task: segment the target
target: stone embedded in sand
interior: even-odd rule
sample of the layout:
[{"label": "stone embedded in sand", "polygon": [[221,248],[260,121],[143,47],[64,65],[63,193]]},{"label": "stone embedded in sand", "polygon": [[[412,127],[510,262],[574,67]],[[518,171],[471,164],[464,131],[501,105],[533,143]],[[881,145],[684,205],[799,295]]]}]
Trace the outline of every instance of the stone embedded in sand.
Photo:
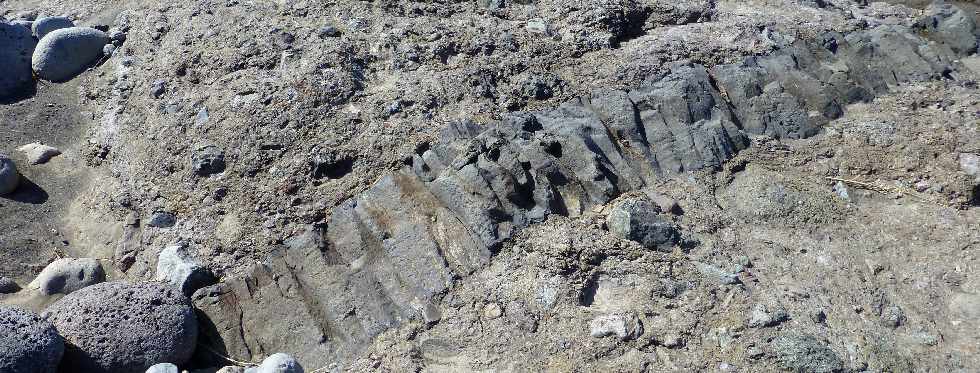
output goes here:
[{"label": "stone embedded in sand", "polygon": [[55,373],[65,348],[63,341],[51,324],[32,312],[22,309],[8,306],[0,305],[0,372],[33,373]]},{"label": "stone embedded in sand", "polygon": [[196,346],[198,331],[197,320],[189,299],[178,290],[167,285],[156,283],[144,283],[108,282],[91,286],[72,293],[57,301],[46,309],[44,313],[68,343],[62,366],[70,366],[80,372],[101,373],[128,373],[145,370],[155,364],[166,362],[180,365],[188,361]]},{"label": "stone embedded in sand", "polygon": [[31,68],[31,56],[35,49],[36,42],[31,34],[30,28],[19,24],[11,24],[0,21],[0,47],[0,65],[4,69],[0,77],[0,99],[17,96],[23,92],[32,83],[33,79]]},{"label": "stone embedded in sand", "polygon": [[46,17],[40,18],[34,21],[32,27],[32,33],[36,39],[40,40],[49,33],[59,29],[74,27],[75,25],[71,20],[65,17],[56,16],[52,17]]},{"label": "stone embedded in sand", "polygon": [[257,367],[250,368],[245,370],[245,373],[303,373],[304,371],[303,367],[290,355],[283,353],[276,353],[263,360],[261,364]]},{"label": "stone embedded in sand", "polygon": [[145,373],[180,373],[179,369],[176,365],[169,363],[162,363],[151,366],[149,369],[147,369]]},{"label": "stone embedded in sand", "polygon": [[5,277],[0,277],[0,294],[8,294],[17,292],[20,290],[20,286],[12,279]]},{"label": "stone embedded in sand", "polygon": [[645,200],[631,199],[617,204],[607,218],[607,225],[610,231],[623,238],[637,242],[647,248],[668,249],[679,241],[679,234],[674,224],[660,216],[661,210],[657,205]]},{"label": "stone embedded in sand", "polygon": [[27,144],[16,149],[24,153],[30,163],[34,165],[46,163],[52,158],[61,154],[60,150],[54,147],[53,147],[36,142],[35,143]]},{"label": "stone embedded in sand", "polygon": [[103,46],[109,42],[109,37],[102,31],[87,27],[72,27],[52,31],[38,42],[32,57],[32,67],[39,77],[43,79],[58,82],[67,81],[83,71],[103,55]]},{"label": "stone embedded in sand", "polygon": [[224,152],[219,148],[213,145],[207,145],[196,148],[192,157],[192,168],[197,175],[206,176],[223,172],[226,166]]},{"label": "stone embedded in sand", "polygon": [[795,372],[829,373],[844,372],[844,364],[840,357],[825,343],[810,335],[787,335],[775,338],[771,343],[770,347],[776,356],[778,362],[784,369]]},{"label": "stone embedded in sand", "polygon": [[197,262],[186,247],[181,245],[167,246],[160,252],[157,266],[156,279],[174,285],[186,295],[190,296],[196,290],[214,283],[214,278],[211,273]]},{"label": "stone embedded in sand", "polygon": [[85,287],[104,282],[106,278],[104,270],[97,259],[87,258],[65,258],[57,260],[46,266],[29,286],[31,288],[37,288],[43,295],[64,294],[69,294]]},{"label": "stone embedded in sand", "polygon": [[592,337],[599,338],[616,335],[621,340],[635,339],[644,333],[642,324],[635,314],[631,312],[624,314],[616,314],[601,316],[594,319],[590,322],[590,334]]},{"label": "stone embedded in sand", "polygon": [[20,179],[19,173],[13,160],[0,152],[0,195],[5,195],[13,192],[18,187]]}]

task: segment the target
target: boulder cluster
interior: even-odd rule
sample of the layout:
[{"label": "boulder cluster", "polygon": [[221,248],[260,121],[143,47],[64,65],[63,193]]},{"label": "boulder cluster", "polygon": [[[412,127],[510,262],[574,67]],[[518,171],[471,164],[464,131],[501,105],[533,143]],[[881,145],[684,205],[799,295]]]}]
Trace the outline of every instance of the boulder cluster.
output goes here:
[{"label": "boulder cluster", "polygon": [[[7,21],[0,21],[0,66],[5,66],[5,74],[0,77],[0,99],[8,99],[22,96],[29,91],[35,77],[54,82],[62,82],[70,80],[100,60],[104,53],[105,46],[121,43],[124,38],[123,34],[106,32],[96,27],[77,26],[70,18],[58,16],[30,18],[23,18]],[[109,34],[120,36],[115,39],[110,38]]]}]

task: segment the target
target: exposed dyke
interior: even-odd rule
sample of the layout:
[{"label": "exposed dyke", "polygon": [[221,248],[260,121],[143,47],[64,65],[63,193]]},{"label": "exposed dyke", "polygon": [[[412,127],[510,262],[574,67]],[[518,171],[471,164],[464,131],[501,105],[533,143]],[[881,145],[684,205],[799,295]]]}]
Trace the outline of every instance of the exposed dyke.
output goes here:
[{"label": "exposed dyke", "polygon": [[[336,208],[327,226],[297,237],[245,275],[198,291],[193,299],[204,317],[214,325],[201,336],[207,347],[237,359],[251,360],[279,351],[289,351],[310,367],[341,363],[370,343],[375,336],[405,321],[439,319],[432,307],[455,281],[487,266],[493,255],[518,230],[554,214],[575,216],[671,174],[718,167],[750,144],[750,136],[765,135],[777,138],[805,138],[817,134],[826,123],[843,115],[848,104],[870,101],[896,85],[956,77],[957,59],[976,51],[976,26],[968,16],[946,9],[928,16],[934,21],[918,23],[916,27],[881,26],[844,35],[831,32],[816,40],[798,40],[768,56],[748,57],[742,63],[709,67],[688,63],[676,63],[666,75],[651,77],[634,91],[598,90],[549,110],[510,114],[499,122],[482,125],[466,121],[453,123],[443,130],[440,141],[418,150],[401,169],[380,179],[372,187]],[[961,40],[972,37],[973,47]],[[266,334],[262,330],[287,331]]]}]

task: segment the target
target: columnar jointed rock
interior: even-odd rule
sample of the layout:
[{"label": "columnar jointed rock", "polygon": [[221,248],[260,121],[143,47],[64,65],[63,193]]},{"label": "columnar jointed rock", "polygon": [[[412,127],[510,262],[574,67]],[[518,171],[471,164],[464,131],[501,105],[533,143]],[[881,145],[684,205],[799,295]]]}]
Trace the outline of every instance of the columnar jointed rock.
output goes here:
[{"label": "columnar jointed rock", "polygon": [[66,28],[74,27],[75,25],[71,20],[65,17],[56,16],[54,17],[43,17],[38,19],[33,22],[32,29],[33,34],[36,39],[41,40],[44,36],[53,31]]},{"label": "columnar jointed rock", "polygon": [[0,66],[3,66],[3,72],[0,76],[0,100],[20,95],[33,81],[31,69],[31,56],[35,49],[36,42],[32,36],[29,28],[0,21]]},{"label": "columnar jointed rock", "polygon": [[198,264],[185,245],[175,245],[164,248],[161,252],[158,259],[156,277],[157,280],[169,283],[175,286],[185,294],[189,296],[198,289],[214,283],[214,279],[210,272],[205,268]]},{"label": "columnar jointed rock", "polygon": [[106,275],[99,261],[92,258],[62,258],[47,265],[29,286],[29,288],[37,288],[43,295],[62,294],[68,294],[86,287],[105,281]]},{"label": "columnar jointed rock", "polygon": [[32,312],[23,309],[0,305],[0,372],[23,373],[55,373],[65,348],[62,339],[51,324]]},{"label": "columnar jointed rock", "polygon": [[102,47],[109,42],[108,36],[102,31],[86,27],[72,27],[52,31],[38,42],[32,57],[32,67],[40,78],[56,82],[67,81],[83,71],[103,56]]},{"label": "columnar jointed rock", "polygon": [[84,372],[101,373],[128,373],[147,370],[152,365],[163,362],[182,364],[188,360],[195,349],[198,329],[196,317],[188,299],[178,290],[166,285],[155,283],[142,283],[108,282],[85,288],[68,295],[51,305],[45,312],[46,317],[53,323],[67,343],[63,364]]},{"label": "columnar jointed rock", "polygon": [[19,186],[20,180],[20,175],[13,160],[4,154],[0,153],[0,195],[4,195],[12,193]]}]

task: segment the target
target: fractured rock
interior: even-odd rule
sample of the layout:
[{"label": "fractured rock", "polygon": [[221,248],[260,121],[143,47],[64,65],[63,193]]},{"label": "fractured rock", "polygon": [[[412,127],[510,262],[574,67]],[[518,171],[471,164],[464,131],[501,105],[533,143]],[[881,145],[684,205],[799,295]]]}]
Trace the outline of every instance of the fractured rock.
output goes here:
[{"label": "fractured rock", "polygon": [[44,36],[53,31],[66,28],[74,27],[75,25],[71,20],[65,17],[57,16],[51,17],[43,17],[34,21],[32,27],[32,33],[36,39],[41,40]]},{"label": "fractured rock", "polygon": [[43,319],[33,312],[23,309],[4,305],[0,305],[0,372],[23,373],[55,373],[65,349],[64,343],[51,323]]},{"label": "fractured rock", "polygon": [[17,148],[17,150],[23,152],[31,165],[43,164],[47,162],[53,157],[61,154],[60,150],[56,148],[36,142],[35,143],[27,144]]},{"label": "fractured rock", "polygon": [[46,80],[57,82],[61,82],[69,80],[83,71],[103,55],[103,46],[109,42],[108,36],[102,31],[87,27],[71,27],[52,31],[39,41],[32,55],[32,67],[39,77]]},{"label": "fractured rock", "polygon": [[128,373],[145,370],[157,363],[183,364],[190,358],[196,346],[198,330],[197,320],[189,299],[178,290],[166,285],[155,283],[142,283],[108,282],[87,287],[72,293],[57,301],[46,309],[44,313],[67,342],[63,363],[80,371],[96,373]]},{"label": "fractured rock", "polygon": [[612,232],[623,238],[637,242],[646,247],[669,251],[671,247],[679,241],[680,235],[674,224],[660,215],[661,211],[659,206],[646,200],[638,199],[630,199],[617,204],[607,218],[607,225]]},{"label": "fractured rock", "polygon": [[169,283],[175,286],[188,296],[198,289],[214,283],[214,278],[208,270],[200,265],[193,257],[185,245],[173,245],[165,248],[160,252],[157,264],[156,277],[157,280]]},{"label": "fractured rock", "polygon": [[0,153],[0,195],[4,195],[12,193],[19,186],[20,180],[20,175],[13,160],[4,154]]}]

